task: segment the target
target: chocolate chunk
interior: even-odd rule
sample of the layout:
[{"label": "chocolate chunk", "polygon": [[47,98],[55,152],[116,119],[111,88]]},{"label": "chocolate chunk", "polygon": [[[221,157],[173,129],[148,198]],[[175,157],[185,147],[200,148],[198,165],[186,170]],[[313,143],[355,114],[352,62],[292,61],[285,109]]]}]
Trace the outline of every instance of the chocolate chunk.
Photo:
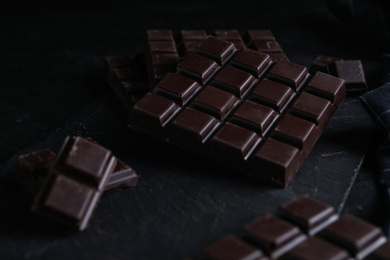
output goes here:
[{"label": "chocolate chunk", "polygon": [[220,65],[224,65],[234,54],[237,50],[233,43],[224,40],[211,36],[210,36],[200,44],[194,52],[198,54],[206,57],[217,62]]},{"label": "chocolate chunk", "polygon": [[244,226],[244,237],[256,245],[273,258],[277,258],[279,257],[298,244],[304,241],[306,237],[297,227],[290,224],[272,215],[269,214],[255,220],[248,224]]},{"label": "chocolate chunk", "polygon": [[230,65],[237,68],[248,72],[252,74],[254,77],[259,78],[271,64],[272,63],[271,59],[268,54],[263,53],[254,51],[247,49],[249,50],[242,50],[237,53],[231,60],[232,61],[228,64]]},{"label": "chocolate chunk", "polygon": [[208,84],[208,82],[221,67],[214,61],[194,53],[189,53],[183,61],[178,64],[177,69],[178,73],[193,79],[197,81],[202,85]]},{"label": "chocolate chunk", "polygon": [[154,90],[154,92],[167,97],[173,100],[177,103],[181,105],[187,104],[190,99],[199,91],[201,87],[197,82],[193,80],[175,73],[169,73],[166,77],[157,84]]},{"label": "chocolate chunk", "polygon": [[[137,130],[219,163],[278,186],[285,187],[294,175],[302,162],[312,148],[331,117],[345,96],[345,86],[343,81],[327,74],[310,75],[305,67],[286,61],[281,60],[272,66],[268,55],[250,50],[242,50],[234,53],[235,47],[223,40],[209,36],[198,48],[195,53],[188,53],[177,67],[177,74],[168,74],[157,86],[153,92],[145,96],[131,111],[128,124],[130,128]],[[221,67],[217,62],[226,64]]]},{"label": "chocolate chunk", "polygon": [[287,203],[282,205],[279,209],[279,213],[281,217],[295,224],[301,228],[305,233],[311,236],[314,235],[325,228],[338,219],[338,217],[335,212],[333,208],[318,201],[312,199],[306,196],[303,196],[296,198]]},{"label": "chocolate chunk", "polygon": [[65,141],[59,153],[57,161],[51,170],[44,184],[36,198],[35,202],[32,208],[33,212],[63,223],[69,225],[73,226],[81,230],[85,229],[96,205],[111,174],[115,168],[116,160],[112,155],[110,151],[88,140],[78,137],[68,137]]},{"label": "chocolate chunk", "polygon": [[316,237],[311,237],[306,240],[289,251],[284,256],[279,259],[284,260],[315,260],[313,259],[320,260],[347,260],[351,259],[347,251],[344,250],[326,241]]},{"label": "chocolate chunk", "polygon": [[344,248],[349,251],[351,255],[358,259],[363,259],[377,249],[387,241],[379,228],[357,218],[350,215],[342,215],[340,219],[332,224],[322,231],[320,235],[338,245]]},{"label": "chocolate chunk", "polygon": [[[50,167],[54,165],[57,155],[49,149],[45,149],[43,150],[20,156],[18,160],[19,164],[14,175],[18,182],[29,192],[34,195],[38,193],[47,177]],[[109,190],[118,187],[130,187],[135,186],[139,177],[138,173],[119,159],[117,159],[117,164],[106,185],[104,190]],[[85,139],[96,143],[95,141],[89,138]]]},{"label": "chocolate chunk", "polygon": [[216,37],[224,40],[232,42],[238,50],[245,48],[245,44],[240,34],[237,30],[215,30],[214,33]]},{"label": "chocolate chunk", "polygon": [[258,260],[264,254],[258,249],[231,235],[228,235],[210,246],[204,249],[203,253],[206,258],[210,260]]},{"label": "chocolate chunk", "polygon": [[360,60],[343,60],[339,61],[335,61],[329,65],[329,73],[344,80],[345,80],[346,90],[352,92],[359,92],[366,91],[368,88],[365,78],[363,66]]},{"label": "chocolate chunk", "polygon": [[336,61],[339,61],[343,59],[328,56],[322,55],[318,55],[314,61],[313,62],[310,68],[310,72],[314,74],[315,72],[319,71],[325,73],[329,73],[328,69],[328,65]]}]

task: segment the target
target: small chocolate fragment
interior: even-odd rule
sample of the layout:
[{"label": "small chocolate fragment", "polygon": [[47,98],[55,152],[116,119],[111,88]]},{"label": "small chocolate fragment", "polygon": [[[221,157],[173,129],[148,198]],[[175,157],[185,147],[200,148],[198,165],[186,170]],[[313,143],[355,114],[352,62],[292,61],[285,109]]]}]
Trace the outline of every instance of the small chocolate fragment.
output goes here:
[{"label": "small chocolate fragment", "polygon": [[80,231],[85,229],[96,205],[110,176],[114,169],[116,164],[116,160],[112,155],[110,151],[88,140],[78,137],[68,137],[65,141],[58,156],[56,163],[50,171],[48,176],[36,199],[32,209],[36,213],[45,216],[54,220],[78,228]]},{"label": "small chocolate fragment", "polygon": [[231,235],[228,235],[215,243],[208,247],[203,250],[203,254],[205,255],[206,259],[213,260],[258,260],[264,254],[259,250],[235,237]]},{"label": "small chocolate fragment", "polygon": [[311,237],[306,240],[289,251],[279,259],[284,260],[342,260],[347,260],[351,259],[347,251],[344,250],[326,241],[316,237]]},{"label": "small chocolate fragment", "polygon": [[18,160],[18,164],[17,168],[14,173],[15,178],[29,193],[36,194],[39,190],[47,176],[47,172],[52,166],[55,162],[56,158],[56,154],[48,148],[43,150],[37,151],[32,153],[19,156]]},{"label": "small chocolate fragment", "polygon": [[292,248],[305,240],[306,236],[296,227],[272,215],[269,214],[255,220],[248,224],[244,226],[244,237],[249,241],[257,246],[273,258],[277,258],[284,254]]},{"label": "small chocolate fragment", "polygon": [[344,248],[349,251],[351,255],[358,259],[363,259],[377,249],[386,242],[386,238],[383,236],[382,232],[379,228],[357,218],[350,215],[342,215],[340,219],[329,226],[319,234],[324,238]]},{"label": "small chocolate fragment", "polygon": [[300,197],[296,198],[287,203],[282,205],[279,209],[279,213],[281,217],[295,224],[301,228],[305,233],[311,236],[315,235],[317,233],[338,219],[338,217],[335,212],[333,208],[329,206],[305,196]]},{"label": "small chocolate fragment", "polygon": [[329,73],[328,69],[328,65],[336,61],[339,61],[343,59],[328,56],[322,55],[318,55],[314,61],[313,62],[310,68],[310,73],[314,73],[313,74],[318,71],[325,73]]},{"label": "small chocolate fragment", "polygon": [[363,66],[360,60],[343,60],[339,61],[336,61],[328,65],[330,74],[345,80],[346,90],[350,92],[359,92],[366,91],[368,88],[365,78]]}]

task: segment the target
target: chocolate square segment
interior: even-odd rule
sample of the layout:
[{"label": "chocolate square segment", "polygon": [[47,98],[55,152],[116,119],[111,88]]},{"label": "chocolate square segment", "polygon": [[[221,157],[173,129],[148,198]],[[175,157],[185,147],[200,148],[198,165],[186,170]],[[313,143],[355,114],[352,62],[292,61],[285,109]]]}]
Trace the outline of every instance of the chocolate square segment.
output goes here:
[{"label": "chocolate square segment", "polygon": [[214,31],[215,36],[221,39],[232,42],[238,50],[243,49],[245,46],[245,44],[242,39],[240,33],[236,30],[218,30]]},{"label": "chocolate square segment", "polygon": [[146,127],[145,131],[146,130],[153,131],[153,128],[159,128],[164,127],[175,114],[180,110],[179,106],[172,101],[156,94],[148,93],[145,97],[138,102],[133,108],[130,114],[130,120],[139,120],[138,123],[140,128]]},{"label": "chocolate square segment", "polygon": [[316,237],[311,237],[306,240],[300,244],[295,247],[279,259],[284,260],[341,260],[347,260],[352,259],[348,253],[348,252],[326,241]]},{"label": "chocolate square segment", "polygon": [[306,92],[325,98],[334,103],[338,106],[342,102],[341,96],[345,95],[345,81],[342,79],[320,72],[317,72],[310,80],[307,85]]},{"label": "chocolate square segment", "polygon": [[211,36],[208,37],[208,38],[201,43],[198,47],[195,52],[200,55],[204,56],[215,61],[220,65],[224,65],[234,54],[237,50],[233,43],[224,40]]},{"label": "chocolate square segment", "polygon": [[271,138],[269,138],[264,141],[260,147],[248,160],[249,164],[257,167],[259,174],[254,173],[254,176],[264,180],[272,179],[272,181],[278,183],[282,186],[286,185],[290,181],[292,177],[295,173],[299,166],[302,160],[300,156],[299,150],[295,147]]},{"label": "chocolate square segment", "polygon": [[279,212],[281,217],[293,223],[301,228],[308,235],[312,236],[325,228],[338,219],[338,217],[333,208],[327,205],[306,196],[300,196],[284,204],[279,208]]},{"label": "chocolate square segment", "polygon": [[250,89],[257,81],[251,74],[238,69],[234,68],[230,66],[225,66],[221,71],[217,73],[210,84],[217,87],[229,92],[235,95],[240,98],[244,98]]},{"label": "chocolate square segment", "polygon": [[166,97],[172,100],[176,103],[180,105],[184,105],[200,90],[201,86],[195,81],[191,79],[175,73],[170,73],[160,81],[156,86],[153,92]]},{"label": "chocolate square segment", "polygon": [[227,123],[221,127],[221,128],[213,137],[210,141],[210,147],[212,147],[212,150],[217,152],[220,156],[226,160],[231,160],[228,158],[242,158],[246,160],[257,146],[261,139],[257,134],[249,130],[236,125],[229,123]]},{"label": "chocolate square segment", "polygon": [[272,137],[281,141],[289,144],[296,147],[301,150],[305,152],[309,152],[315,143],[317,139],[319,134],[316,125],[313,123],[297,117],[287,114],[285,114],[278,122],[271,135]]},{"label": "chocolate square segment", "polygon": [[291,87],[295,90],[299,89],[299,88],[309,75],[307,69],[300,65],[289,62],[284,60],[281,60],[274,65],[266,76],[266,77],[279,83],[287,85]]},{"label": "chocolate square segment", "polygon": [[277,258],[292,248],[306,239],[306,236],[295,226],[287,222],[272,215],[268,214],[255,220],[244,226],[244,237],[253,243],[273,258]]},{"label": "chocolate square segment", "polygon": [[176,117],[169,126],[169,130],[172,138],[172,142],[176,141],[181,144],[185,143],[190,144],[198,144],[206,142],[209,137],[215,132],[220,123],[218,120],[211,116],[202,112],[189,108],[184,108]]},{"label": "chocolate square segment", "polygon": [[335,76],[345,80],[346,88],[347,91],[365,91],[368,87],[366,82],[364,73],[363,66],[360,60],[342,60],[340,61],[336,61],[328,66],[329,70],[329,73]]},{"label": "chocolate square segment", "polygon": [[209,86],[205,86],[194,99],[192,103],[191,101],[190,107],[194,108],[209,114],[223,121],[238,104],[239,100],[234,95],[219,89]]},{"label": "chocolate square segment", "polygon": [[247,49],[248,50],[242,50],[236,53],[229,64],[230,65],[239,69],[246,71],[250,73],[254,76],[258,78],[260,77],[271,64],[272,63],[271,59],[268,54],[258,52]]},{"label": "chocolate square segment", "polygon": [[318,55],[314,61],[313,62],[310,68],[310,73],[314,73],[313,74],[317,71],[323,72],[324,73],[328,73],[328,65],[336,61],[338,61],[342,59],[323,55]]},{"label": "chocolate square segment", "polygon": [[51,187],[46,196],[44,200],[44,204],[45,210],[50,211],[56,212],[77,222],[75,224],[81,225],[78,222],[82,221],[84,217],[90,209],[91,202],[95,197],[97,195],[97,191],[87,185],[81,184],[73,179],[63,175],[59,174],[54,174],[51,178],[52,183]]},{"label": "chocolate square segment", "polygon": [[263,254],[261,251],[239,239],[231,235],[228,235],[215,243],[208,247],[203,250],[203,255],[209,260],[258,260]]},{"label": "chocolate square segment", "polygon": [[374,251],[386,242],[386,238],[383,236],[382,232],[379,228],[372,225],[364,221],[347,214],[340,217],[340,219],[329,226],[320,234],[322,236],[336,244],[348,250],[352,256],[353,256],[357,259],[363,259]]},{"label": "chocolate square segment", "polygon": [[263,105],[250,101],[246,100],[241,104],[234,113],[229,121],[233,123],[241,126],[256,132],[260,134],[260,135],[264,135],[269,129],[272,124],[277,118],[280,115],[272,109]]},{"label": "chocolate square segment", "polygon": [[270,107],[280,113],[284,110],[286,106],[291,100],[294,95],[294,91],[290,87],[270,80],[264,79],[257,84],[254,88],[248,99],[262,104]]},{"label": "chocolate square segment", "polygon": [[105,167],[108,163],[112,156],[111,152],[102,147],[98,145],[81,138],[74,139],[74,141],[69,151],[66,156],[60,158],[63,167],[67,169],[71,173],[77,175],[76,177],[81,178],[89,179],[99,185],[100,180],[105,173],[106,168]]},{"label": "chocolate square segment", "polygon": [[327,100],[307,93],[303,92],[295,101],[292,105],[290,110],[287,112],[289,113],[314,123],[322,128],[329,121],[330,117],[331,107],[331,103]]},{"label": "chocolate square segment", "polygon": [[205,85],[211,78],[221,67],[214,61],[194,53],[189,53],[183,61],[178,64],[177,69],[177,73],[178,73],[191,78],[197,81],[202,85]]}]

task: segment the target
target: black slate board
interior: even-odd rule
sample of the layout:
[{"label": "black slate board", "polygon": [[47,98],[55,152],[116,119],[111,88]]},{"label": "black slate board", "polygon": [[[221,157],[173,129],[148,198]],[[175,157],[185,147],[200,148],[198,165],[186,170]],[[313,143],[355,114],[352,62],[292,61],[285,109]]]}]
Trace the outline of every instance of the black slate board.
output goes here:
[{"label": "black slate board", "polygon": [[[239,175],[232,171],[126,128],[127,113],[110,89],[102,74],[104,56],[124,53],[135,54],[143,51],[144,30],[153,28],[186,29],[226,29],[235,28],[241,31],[249,29],[271,29],[287,55],[294,62],[308,66],[318,54],[329,54],[333,56],[362,59],[370,87],[377,86],[380,63],[379,49],[368,39],[342,26],[332,17],[323,1],[300,1],[292,2],[243,1],[239,7],[233,2],[223,5],[215,3],[189,2],[174,5],[160,2],[113,2],[97,1],[80,4],[40,5],[12,3],[2,11],[3,32],[7,40],[0,41],[1,74],[0,105],[0,259],[181,259],[195,256],[202,248],[228,233],[237,233],[243,224],[267,212],[275,212],[277,205],[298,195],[307,194],[333,206],[341,213],[346,203],[359,206],[361,196],[349,200],[348,196],[363,160],[375,127],[356,96],[346,99],[286,190],[277,189]],[[29,210],[33,199],[13,179],[11,173],[19,155],[47,147],[57,151],[67,135],[91,136],[141,173],[137,187],[104,195],[87,229],[83,232],[74,232],[34,215]],[[373,197],[366,195],[364,205],[374,204]],[[375,182],[370,182],[370,187],[358,186],[371,191],[375,190]]]}]

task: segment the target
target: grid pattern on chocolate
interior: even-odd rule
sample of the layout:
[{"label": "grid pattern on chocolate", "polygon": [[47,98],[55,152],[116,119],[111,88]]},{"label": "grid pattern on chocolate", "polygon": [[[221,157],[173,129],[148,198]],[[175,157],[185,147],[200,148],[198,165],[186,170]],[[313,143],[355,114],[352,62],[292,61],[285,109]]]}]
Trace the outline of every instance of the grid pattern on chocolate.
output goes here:
[{"label": "grid pattern on chocolate", "polygon": [[51,170],[37,197],[32,209],[36,213],[45,216],[54,220],[77,228],[81,230],[85,229],[96,205],[110,176],[114,169],[116,164],[116,160],[112,155],[110,151],[91,141],[78,137],[68,137],[65,141],[62,147],[55,164]]},{"label": "grid pattern on chocolate", "polygon": [[[282,60],[274,64],[267,54],[252,55],[252,50],[236,50],[233,43],[210,36],[193,53],[187,55],[177,67],[177,73],[170,73],[156,86],[155,90],[144,97],[130,112],[129,127],[161,139],[185,149],[233,168],[243,173],[281,187],[285,187],[313,146],[333,114],[345,96],[343,81],[326,74],[310,75],[305,67]],[[321,91],[311,94],[305,92],[308,82],[312,89],[321,88],[325,85],[330,84],[327,95],[323,95]],[[303,121],[303,127],[288,127]],[[234,67],[230,66],[234,62]]]},{"label": "grid pattern on chocolate", "polygon": [[[208,34],[203,30],[182,30],[175,36],[172,31],[168,30],[147,30],[146,51],[145,55],[148,72],[149,84],[151,90],[168,72],[175,72],[175,65],[188,54],[194,53],[197,48],[201,51],[198,47],[206,39]],[[220,39],[233,43],[237,50],[246,49],[251,49],[269,54],[273,62],[280,60],[288,60],[279,44],[275,39],[271,31],[267,30],[250,30],[244,33],[243,38],[238,30],[216,30],[210,33]],[[217,61],[221,66],[221,61]],[[225,57],[220,56],[224,59]]]},{"label": "grid pattern on chocolate", "polygon": [[[280,207],[277,216],[268,214],[254,220],[244,226],[241,233],[236,237],[229,235],[209,246],[202,251],[206,259],[219,259],[233,250],[231,244],[236,244],[236,254],[241,255],[245,252],[252,252],[259,249],[264,255],[273,259],[290,260],[322,260],[375,259],[388,259],[390,244],[378,228],[362,220],[349,215],[343,215],[339,219],[328,221],[335,212],[332,207],[305,196],[300,196],[286,203]],[[319,222],[324,223],[320,227],[311,225]],[[233,260],[244,259],[239,257],[229,258]],[[314,233],[310,232],[311,229],[319,229]]]}]

